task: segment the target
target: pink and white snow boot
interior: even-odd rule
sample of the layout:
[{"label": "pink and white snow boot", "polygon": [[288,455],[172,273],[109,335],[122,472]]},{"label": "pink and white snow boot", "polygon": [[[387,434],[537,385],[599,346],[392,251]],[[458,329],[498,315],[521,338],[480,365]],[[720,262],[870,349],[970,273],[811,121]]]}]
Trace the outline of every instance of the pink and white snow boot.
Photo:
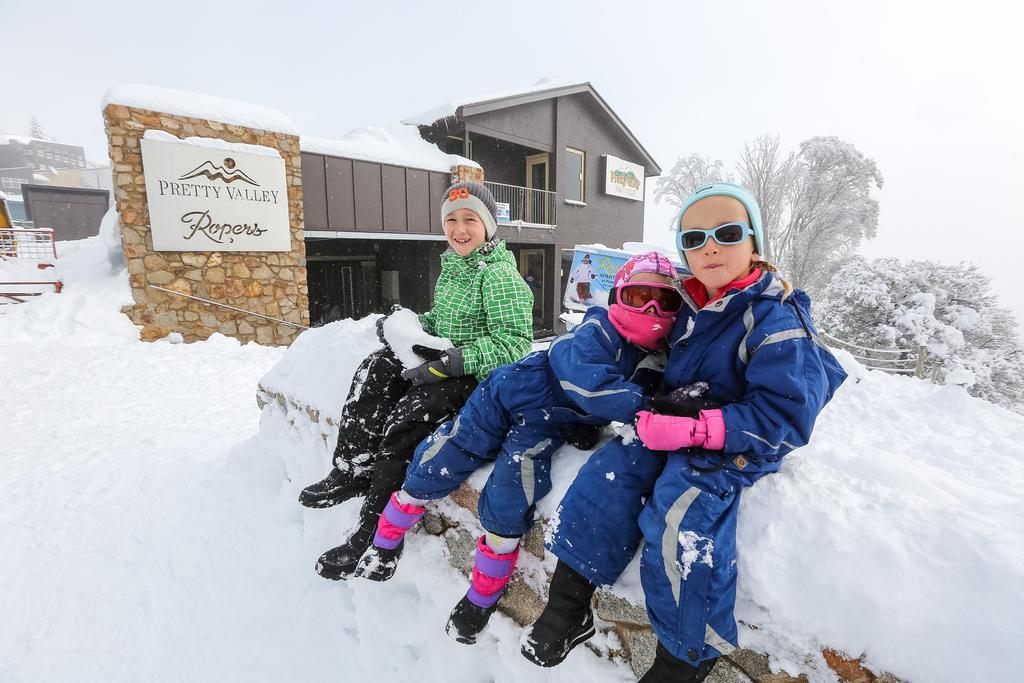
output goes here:
[{"label": "pink and white snow boot", "polygon": [[404,547],[404,535],[424,516],[425,508],[411,503],[399,503],[398,492],[394,492],[391,496],[379,518],[374,539],[370,547],[362,557],[355,571],[356,576],[375,581],[387,581],[394,575]]},{"label": "pink and white snow boot", "polygon": [[482,536],[478,541],[471,585],[467,593],[453,609],[446,627],[449,636],[461,643],[468,644],[475,644],[477,638],[486,626],[511,576],[519,554],[519,547],[506,554],[498,554],[486,544],[486,536]]}]

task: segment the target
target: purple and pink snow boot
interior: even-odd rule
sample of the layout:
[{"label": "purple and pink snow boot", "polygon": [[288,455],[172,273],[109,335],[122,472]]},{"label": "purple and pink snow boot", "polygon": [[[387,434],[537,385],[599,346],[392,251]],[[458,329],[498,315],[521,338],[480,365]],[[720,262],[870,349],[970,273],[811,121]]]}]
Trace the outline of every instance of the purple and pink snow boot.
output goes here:
[{"label": "purple and pink snow boot", "polygon": [[519,554],[519,547],[507,554],[497,554],[486,543],[486,535],[478,540],[471,585],[467,593],[453,609],[446,627],[449,636],[461,643],[468,644],[475,644],[477,638],[486,626],[511,576]]},{"label": "purple and pink snow boot", "polygon": [[404,535],[424,516],[425,508],[411,503],[400,503],[396,491],[391,496],[378,521],[376,534],[370,547],[362,557],[355,571],[356,576],[375,581],[387,581],[394,575],[404,547]]}]

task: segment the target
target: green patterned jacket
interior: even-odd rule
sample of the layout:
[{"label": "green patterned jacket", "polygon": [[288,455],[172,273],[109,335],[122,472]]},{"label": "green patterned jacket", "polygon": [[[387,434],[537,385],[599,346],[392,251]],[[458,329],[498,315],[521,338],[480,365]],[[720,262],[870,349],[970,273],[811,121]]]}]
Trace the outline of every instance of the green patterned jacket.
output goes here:
[{"label": "green patterned jacket", "polygon": [[435,289],[433,309],[419,316],[423,329],[431,334],[448,338],[464,353],[464,371],[482,381],[492,369],[518,361],[531,352],[533,295],[518,271],[514,257],[501,241],[488,252],[486,243],[464,258],[450,251],[441,255],[442,267]]}]

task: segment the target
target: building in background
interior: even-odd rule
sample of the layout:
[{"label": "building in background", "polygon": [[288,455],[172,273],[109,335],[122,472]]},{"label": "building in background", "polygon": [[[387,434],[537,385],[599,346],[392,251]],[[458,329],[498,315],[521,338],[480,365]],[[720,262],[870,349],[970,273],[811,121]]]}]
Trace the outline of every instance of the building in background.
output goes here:
[{"label": "building in background", "polygon": [[499,203],[499,235],[506,240],[535,296],[534,328],[537,335],[560,331],[558,318],[564,275],[573,245],[602,243],[614,246],[643,239],[645,179],[661,174],[660,167],[590,83],[546,83],[521,90],[447,104],[403,121],[407,126],[359,130],[340,140],[302,139],[304,206],[311,321],[315,324],[387,310],[395,302],[417,310],[428,310],[445,243],[439,215],[441,195],[451,180],[451,166],[467,162],[482,169],[484,180]]}]

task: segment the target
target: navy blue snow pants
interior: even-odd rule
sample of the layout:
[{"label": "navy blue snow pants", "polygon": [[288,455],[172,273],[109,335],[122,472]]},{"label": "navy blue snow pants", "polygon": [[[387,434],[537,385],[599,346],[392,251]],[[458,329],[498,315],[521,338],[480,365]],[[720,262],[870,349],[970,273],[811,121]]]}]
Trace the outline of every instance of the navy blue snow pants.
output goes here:
[{"label": "navy blue snow pants", "polygon": [[520,363],[495,369],[475,390],[458,416],[444,424],[418,446],[402,487],[411,496],[424,500],[438,499],[448,495],[480,467],[493,462],[494,468],[480,496],[479,515],[482,526],[489,532],[506,537],[522,536],[532,526],[535,504],[551,490],[550,458],[563,443],[566,428],[580,419],[580,414],[568,408],[557,407],[551,385],[553,381],[546,364]]},{"label": "navy blue snow pants", "polygon": [[625,444],[620,437],[606,444],[585,463],[559,506],[557,526],[548,550],[595,585],[613,585],[642,545],[640,572],[649,617],[660,642],[676,657],[693,665],[734,651],[738,635],[733,615],[736,586],[736,523],[739,504],[738,486],[727,479],[732,476],[728,471],[700,472],[691,468],[685,455],[650,451],[635,437]]}]

